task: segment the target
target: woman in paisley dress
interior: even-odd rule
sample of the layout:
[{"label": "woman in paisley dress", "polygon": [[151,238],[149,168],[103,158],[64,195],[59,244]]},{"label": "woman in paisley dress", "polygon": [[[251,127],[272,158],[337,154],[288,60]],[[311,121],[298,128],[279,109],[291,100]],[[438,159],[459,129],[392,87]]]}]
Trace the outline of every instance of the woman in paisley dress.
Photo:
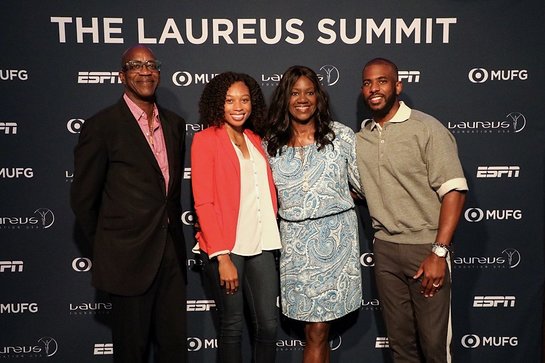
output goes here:
[{"label": "woman in paisley dress", "polygon": [[282,313],[289,318],[305,322],[306,343],[303,355],[303,362],[329,362],[329,348],[328,339],[330,322],[360,308],[362,299],[359,243],[358,238],[357,219],[349,186],[358,192],[361,190],[355,156],[355,135],[351,129],[331,118],[327,95],[321,87],[316,72],[304,66],[293,66],[285,72],[273,95],[269,111],[264,144],[266,148],[278,193],[281,241],[280,278]]}]

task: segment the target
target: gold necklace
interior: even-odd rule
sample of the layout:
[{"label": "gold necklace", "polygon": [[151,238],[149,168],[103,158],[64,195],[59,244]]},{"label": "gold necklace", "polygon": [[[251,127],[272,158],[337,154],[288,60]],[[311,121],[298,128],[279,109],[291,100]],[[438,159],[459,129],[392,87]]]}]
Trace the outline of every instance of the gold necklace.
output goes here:
[{"label": "gold necklace", "polygon": [[242,145],[245,142],[244,135],[243,133],[241,137],[242,138],[241,140],[237,142],[237,139],[235,135],[234,134],[232,135],[228,133],[228,135],[232,143],[240,149],[241,149]]},{"label": "gold necklace", "polygon": [[237,142],[235,140],[231,139],[232,143],[240,149],[242,150],[241,147],[242,149],[242,145],[243,141]]}]

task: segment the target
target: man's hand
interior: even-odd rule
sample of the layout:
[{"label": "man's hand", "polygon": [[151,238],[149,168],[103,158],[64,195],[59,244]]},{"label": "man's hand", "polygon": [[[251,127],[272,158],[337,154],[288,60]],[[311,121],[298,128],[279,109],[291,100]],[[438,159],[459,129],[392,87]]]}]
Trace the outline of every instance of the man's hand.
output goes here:
[{"label": "man's hand", "polygon": [[430,253],[421,264],[413,279],[417,279],[422,277],[421,287],[422,286],[421,292],[426,297],[433,297],[436,292],[442,287],[446,271],[446,258],[440,257],[433,253]]}]

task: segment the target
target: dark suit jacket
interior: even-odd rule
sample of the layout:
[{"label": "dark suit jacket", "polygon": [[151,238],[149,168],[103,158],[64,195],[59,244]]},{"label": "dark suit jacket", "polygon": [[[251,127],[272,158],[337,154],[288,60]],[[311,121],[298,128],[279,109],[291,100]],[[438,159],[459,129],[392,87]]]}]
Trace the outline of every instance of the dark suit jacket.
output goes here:
[{"label": "dark suit jacket", "polygon": [[92,244],[93,250],[92,282],[96,288],[113,294],[130,296],[142,294],[151,284],[159,268],[169,231],[174,241],[184,275],[186,274],[185,261],[185,247],[182,234],[180,193],[183,170],[185,123],[183,119],[170,111],[158,108],[167,151],[170,173],[168,196],[165,191],[164,178],[147,141],[125,102],[122,98],[118,103],[100,112],[86,121],[81,131],[78,144],[74,150],[75,166],[71,194],[71,205],[78,222]]}]

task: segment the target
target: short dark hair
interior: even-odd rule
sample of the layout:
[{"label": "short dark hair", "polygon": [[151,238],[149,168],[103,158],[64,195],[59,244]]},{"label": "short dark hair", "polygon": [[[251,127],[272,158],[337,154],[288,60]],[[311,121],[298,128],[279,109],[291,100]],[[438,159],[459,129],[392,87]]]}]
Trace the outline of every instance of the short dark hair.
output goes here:
[{"label": "short dark hair", "polygon": [[377,58],[372,59],[365,64],[362,70],[362,73],[368,66],[373,65],[379,64],[386,65],[390,67],[394,70],[396,81],[398,80],[398,68],[396,64],[390,60],[389,59],[377,57]]},{"label": "short dark hair", "polygon": [[156,59],[155,55],[152,50],[148,47],[144,45],[140,44],[137,44],[132,46],[125,50],[121,56],[121,70],[125,72],[125,66],[128,61],[130,61],[129,56],[134,50],[139,49],[143,49],[149,52],[150,52],[154,59]]},{"label": "short dark hair", "polygon": [[266,106],[263,94],[259,85],[252,77],[244,73],[224,72],[214,77],[204,88],[200,98],[199,105],[200,122],[204,127],[215,126],[220,126],[225,122],[224,115],[225,113],[224,108],[227,92],[231,85],[237,82],[243,82],[248,88],[250,92],[252,111],[250,116],[244,124],[244,128],[255,130],[255,125],[263,124],[266,114]]},{"label": "short dark hair", "polygon": [[272,99],[267,118],[268,126],[265,132],[265,138],[267,141],[267,150],[270,156],[274,156],[286,145],[289,143],[293,135],[293,131],[291,125],[291,116],[289,112],[289,103],[293,86],[299,78],[305,76],[313,83],[317,98],[317,109],[314,116],[315,120],[315,131],[314,138],[319,150],[331,143],[335,137],[335,135],[331,127],[332,118],[329,109],[329,99],[327,94],[321,85],[317,75],[313,70],[304,66],[296,65],[289,68],[285,71],[279,84],[273,93]]}]

